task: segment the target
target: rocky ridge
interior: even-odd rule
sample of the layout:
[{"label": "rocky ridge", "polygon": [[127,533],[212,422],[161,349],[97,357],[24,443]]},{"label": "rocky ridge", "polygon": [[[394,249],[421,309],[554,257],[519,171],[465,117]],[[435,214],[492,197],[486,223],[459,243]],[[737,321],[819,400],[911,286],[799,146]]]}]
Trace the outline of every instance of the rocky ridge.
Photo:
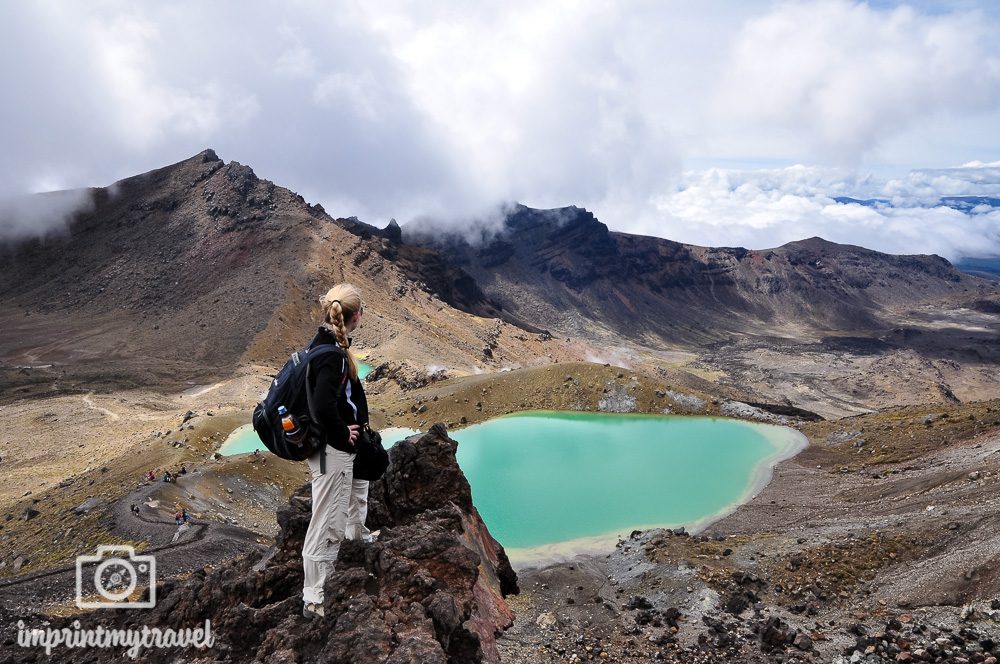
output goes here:
[{"label": "rocky ridge", "polygon": [[639,342],[652,337],[675,343],[716,341],[734,334],[767,334],[785,325],[792,330],[868,330],[887,326],[888,308],[900,304],[912,305],[939,297],[966,298],[980,295],[988,300],[1000,295],[993,284],[965,275],[939,256],[894,256],[854,246],[837,244],[815,237],[771,249],[753,250],[737,247],[700,247],[658,238],[611,231],[589,211],[573,206],[542,211],[518,205],[508,212],[501,229],[471,244],[464,235],[403,230],[403,242],[440,249],[452,264],[471,274],[485,293],[513,316],[530,314],[537,324],[582,334],[609,331]]},{"label": "rocky ridge", "polygon": [[348,280],[364,292],[370,322],[355,338],[360,349],[380,348],[376,363],[406,359],[419,371],[436,364],[468,371],[552,353],[539,340],[514,337],[525,330],[511,325],[502,309],[484,295],[469,275],[445,262],[434,250],[398,244],[398,224],[379,230],[353,218],[336,219],[295,193],[260,177],[247,165],[223,161],[213,150],[206,150],[184,161],[85,192],[92,204],[76,213],[64,230],[37,238],[0,244],[0,325],[8,332],[0,342],[0,399],[48,396],[65,392],[153,387],[180,391],[191,385],[226,379],[250,365],[278,366],[309,339],[319,320],[318,296],[334,283]]}]

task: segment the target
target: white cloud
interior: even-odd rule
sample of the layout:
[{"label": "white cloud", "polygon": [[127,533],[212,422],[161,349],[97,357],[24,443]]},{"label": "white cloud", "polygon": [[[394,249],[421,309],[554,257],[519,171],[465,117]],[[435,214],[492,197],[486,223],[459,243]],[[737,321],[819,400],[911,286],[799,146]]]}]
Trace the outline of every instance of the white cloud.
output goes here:
[{"label": "white cloud", "polygon": [[74,191],[61,191],[35,195],[8,196],[0,198],[0,241],[9,240],[19,240],[29,237],[63,231],[75,213],[89,211],[93,206],[93,201],[89,190],[76,190]]},{"label": "white cloud", "polygon": [[899,133],[916,120],[946,113],[962,114],[995,110],[1000,102],[1000,59],[997,47],[997,25],[977,11],[948,14],[921,14],[905,4],[889,11],[875,9],[866,4],[839,0],[824,0],[804,3],[786,3],[745,23],[732,50],[727,72],[721,81],[714,110],[720,122],[737,122],[744,130],[758,130],[766,139],[776,131],[786,131],[793,140],[805,140],[812,158],[822,157],[855,164],[887,134]]},{"label": "white cloud", "polygon": [[287,47],[278,56],[274,64],[274,69],[277,73],[293,77],[311,78],[315,76],[318,68],[317,58],[311,49],[303,43],[297,31],[288,25],[278,26],[278,35],[287,43]]},{"label": "white cloud", "polygon": [[[537,207],[584,205],[615,229],[636,229],[711,243],[729,218],[741,220],[724,242],[758,245],[775,238],[820,234],[842,209],[828,212],[818,196],[853,195],[869,185],[846,170],[832,177],[829,164],[848,166],[975,164],[978,173],[1000,155],[1000,142],[991,128],[1000,124],[1000,28],[988,2],[970,11],[946,6],[882,8],[845,0],[757,3],[720,0],[686,3],[549,0],[472,3],[431,2],[329,3],[305,0],[280,6],[234,2],[52,2],[0,4],[0,58],[17,65],[0,69],[0,83],[17,101],[0,107],[0,195],[28,191],[44,182],[72,186],[101,185],[182,159],[208,146],[338,214],[376,223],[432,217],[444,222],[489,218],[499,203],[516,200]],[[727,164],[733,161],[823,164],[823,169],[757,174],[739,192],[723,193],[730,170],[694,177],[681,175],[686,162]],[[919,182],[904,178],[899,187],[928,199],[946,191],[971,191],[985,183],[924,171]],[[896,185],[880,182],[890,197]]]},{"label": "white cloud", "polygon": [[[937,204],[942,196],[978,195],[1000,197],[1000,168],[992,167],[913,171],[905,178],[886,180],[844,169],[795,166],[787,168],[743,171],[716,169],[685,173],[674,192],[657,199],[657,214],[636,222],[629,231],[666,236],[679,241],[705,245],[746,246],[750,248],[765,248],[816,235],[835,242],[859,245],[893,253],[936,253],[952,260],[964,256],[1000,255],[1000,208],[981,206],[970,214]],[[886,200],[884,204],[869,206],[853,203],[838,203],[834,197]]]}]

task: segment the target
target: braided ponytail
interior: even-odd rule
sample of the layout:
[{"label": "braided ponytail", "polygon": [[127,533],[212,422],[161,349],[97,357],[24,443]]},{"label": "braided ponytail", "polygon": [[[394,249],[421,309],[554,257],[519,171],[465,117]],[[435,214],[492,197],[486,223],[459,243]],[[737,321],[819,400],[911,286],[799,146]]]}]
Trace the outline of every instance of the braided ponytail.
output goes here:
[{"label": "braided ponytail", "polygon": [[358,376],[357,364],[348,346],[349,342],[344,318],[349,319],[361,310],[361,299],[360,294],[354,286],[349,284],[337,284],[319,299],[324,312],[324,321],[323,326],[335,335],[339,344],[346,354],[349,374],[352,380],[357,380]]}]

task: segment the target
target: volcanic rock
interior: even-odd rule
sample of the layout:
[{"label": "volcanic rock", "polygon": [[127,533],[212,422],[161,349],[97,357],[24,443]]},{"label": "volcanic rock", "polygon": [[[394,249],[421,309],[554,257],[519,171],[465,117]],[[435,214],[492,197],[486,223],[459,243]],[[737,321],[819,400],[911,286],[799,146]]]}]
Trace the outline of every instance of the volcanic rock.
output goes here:
[{"label": "volcanic rock", "polygon": [[[437,424],[426,434],[403,441],[389,450],[390,466],[384,477],[371,485],[369,527],[380,532],[376,542],[344,541],[335,570],[327,577],[323,617],[302,618],[302,575],[301,549],[311,512],[310,485],[299,488],[277,515],[280,531],[271,550],[229,562],[214,571],[202,570],[183,580],[168,580],[159,584],[155,609],[135,611],[96,612],[52,620],[60,628],[78,619],[84,627],[121,627],[137,623],[178,629],[198,627],[210,619],[216,645],[202,652],[161,649],[142,652],[146,662],[174,662],[180,654],[206,662],[333,662],[356,664],[391,662],[463,663],[500,662],[494,638],[513,623],[513,615],[503,597],[517,590],[517,580],[504,551],[492,537],[473,506],[469,486],[455,459],[456,442],[448,438],[445,426]],[[45,650],[16,649],[11,652],[14,662],[42,661]],[[89,662],[119,661],[123,653],[114,649],[88,651]]]},{"label": "volcanic rock", "polygon": [[640,340],[652,335],[675,342],[708,339],[723,341],[732,333],[745,333],[750,329],[767,330],[775,320],[794,320],[798,324],[823,329],[855,330],[875,328],[894,304],[960,294],[975,281],[938,256],[893,256],[854,246],[837,244],[815,237],[764,250],[749,250],[737,247],[702,247],[656,238],[612,231],[589,211],[575,206],[543,210],[517,205],[508,211],[501,230],[477,240],[455,233],[407,234],[405,241],[426,250],[436,249],[449,265],[471,281],[510,318],[525,317],[537,325],[588,335],[598,322],[625,338]]}]

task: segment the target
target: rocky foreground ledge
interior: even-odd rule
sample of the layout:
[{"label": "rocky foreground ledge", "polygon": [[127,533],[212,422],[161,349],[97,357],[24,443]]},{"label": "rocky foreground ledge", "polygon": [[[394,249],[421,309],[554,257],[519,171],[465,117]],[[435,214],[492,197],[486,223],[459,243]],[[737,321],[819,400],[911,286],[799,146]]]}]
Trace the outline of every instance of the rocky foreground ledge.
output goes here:
[{"label": "rocky foreground ledge", "polygon": [[[514,622],[504,597],[518,592],[517,578],[502,547],[493,539],[472,503],[470,488],[456,461],[457,443],[449,438],[444,425],[436,425],[427,433],[396,444],[390,451],[391,466],[382,480],[371,483],[369,526],[381,531],[376,543],[344,542],[336,571],[327,580],[324,618],[303,618],[301,547],[310,517],[310,485],[301,486],[277,515],[281,530],[272,549],[266,555],[255,554],[227,563],[214,571],[202,570],[184,580],[167,580],[158,587],[156,608],[145,610],[101,610],[54,620],[49,617],[46,628],[71,627],[77,619],[83,628],[197,628],[210,619],[215,646],[203,650],[152,649],[141,652],[144,662],[339,662],[354,664],[391,662],[456,663],[499,662],[495,638]],[[4,616],[3,660],[12,662],[51,661],[40,648],[20,648],[10,627],[20,619],[34,627],[43,626],[44,617]],[[51,655],[57,661],[96,662],[122,661],[122,649],[68,649],[60,646]]]}]

